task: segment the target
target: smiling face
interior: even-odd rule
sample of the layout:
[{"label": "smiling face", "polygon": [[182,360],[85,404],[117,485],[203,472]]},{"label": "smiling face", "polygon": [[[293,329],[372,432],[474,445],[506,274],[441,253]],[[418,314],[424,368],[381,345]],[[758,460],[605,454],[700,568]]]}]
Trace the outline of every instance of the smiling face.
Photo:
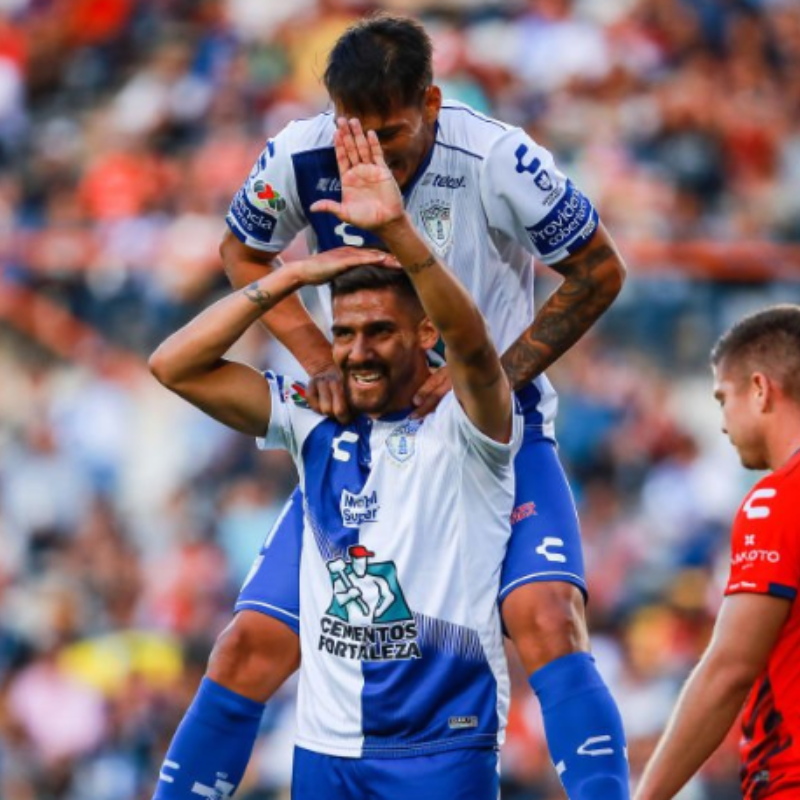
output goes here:
[{"label": "smiling face", "polygon": [[730,366],[724,360],[714,367],[714,396],[720,404],[723,418],[722,431],[726,434],[739,455],[742,464],[746,469],[763,470],[769,468],[769,464],[766,439],[764,431],[765,418],[764,413],[764,376],[759,373],[750,374]]},{"label": "smiling face", "polygon": [[333,359],[343,373],[345,396],[353,411],[375,416],[410,408],[414,394],[430,373],[427,363],[426,350],[434,346],[437,339],[437,332],[418,306],[390,288],[362,290],[334,297],[333,305]]},{"label": "smiling face", "polygon": [[438,87],[432,86],[426,90],[423,101],[419,106],[393,108],[385,115],[377,113],[352,113],[345,107],[336,103],[336,117],[358,118],[365,131],[374,130],[382,146],[384,157],[400,188],[407,186],[433,145],[435,139],[436,123],[441,105],[441,92]]}]

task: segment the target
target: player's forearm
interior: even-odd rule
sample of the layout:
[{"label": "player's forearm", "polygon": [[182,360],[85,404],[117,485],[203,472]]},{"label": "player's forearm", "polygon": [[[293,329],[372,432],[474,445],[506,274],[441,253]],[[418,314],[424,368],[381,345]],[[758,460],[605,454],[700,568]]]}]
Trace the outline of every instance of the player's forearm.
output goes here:
[{"label": "player's forearm", "polygon": [[[310,376],[328,368],[332,363],[330,343],[311,317],[297,294],[288,297],[279,305],[262,315],[261,322],[278,341],[288,349]],[[227,276],[234,288],[241,289],[265,276],[282,268],[280,257],[270,254],[256,254],[228,232],[221,245],[220,251]]]},{"label": "player's forearm", "polygon": [[667,728],[646,768],[636,793],[635,800],[671,800],[720,745],[736,720],[748,691],[747,677],[736,664],[725,663],[713,656],[707,656],[702,660],[685,685]]},{"label": "player's forearm", "polygon": [[486,370],[496,366],[499,371],[499,361],[489,336],[485,322],[477,307],[463,286],[455,277],[434,255],[408,219],[403,219],[377,232],[398,260],[413,283],[426,313],[441,335],[447,348],[448,360],[451,364],[455,360]]},{"label": "player's forearm", "polygon": [[565,277],[563,282],[541,307],[532,323],[502,356],[503,366],[514,389],[522,388],[537,377],[576,343],[608,308],[621,290],[625,275],[624,263],[605,230],[601,227],[590,244],[580,252],[553,268]]},{"label": "player's forearm", "polygon": [[183,382],[213,370],[244,332],[269,310],[297,290],[302,285],[297,273],[293,268],[286,268],[267,275],[217,302],[196,317],[162,343],[150,358],[150,369],[161,383],[171,388],[176,388]]}]

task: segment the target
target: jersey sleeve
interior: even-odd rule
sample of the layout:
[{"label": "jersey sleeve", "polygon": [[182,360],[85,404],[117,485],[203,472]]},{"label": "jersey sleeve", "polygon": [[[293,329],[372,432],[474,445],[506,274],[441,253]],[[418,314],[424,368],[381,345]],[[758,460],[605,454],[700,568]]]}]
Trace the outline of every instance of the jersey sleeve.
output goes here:
[{"label": "jersey sleeve", "polygon": [[298,196],[292,157],[291,124],[273,139],[269,140],[244,183],[232,200],[226,219],[229,228],[243,243],[258,250],[277,253],[285,249],[295,237],[308,223]]},{"label": "jersey sleeve", "polygon": [[303,444],[308,434],[325,418],[310,409],[305,394],[306,389],[304,384],[291,378],[268,371],[263,374],[269,385],[271,393],[271,414],[270,423],[265,436],[256,440],[259,449],[267,450],[278,449],[287,450],[300,468],[299,457]]},{"label": "jersey sleeve", "polygon": [[788,484],[775,482],[770,475],[752,490],[738,511],[732,531],[730,577],[724,594],[749,593],[766,594],[794,600],[800,586],[800,517],[790,495]]},{"label": "jersey sleeve", "polygon": [[482,200],[490,226],[517,241],[542,262],[549,264],[557,263],[584,247],[598,228],[599,216],[592,204],[557,167],[551,153],[532,139],[521,129],[515,127],[497,139],[484,161],[481,176]]},{"label": "jersey sleeve", "polygon": [[513,394],[510,401],[513,405],[512,428],[511,437],[508,443],[498,442],[480,431],[469,418],[452,390],[442,400],[436,412],[438,423],[442,426],[443,434],[450,441],[458,441],[460,446],[468,453],[473,453],[494,472],[505,469],[512,461],[521,444],[524,427],[524,421],[516,400]]}]

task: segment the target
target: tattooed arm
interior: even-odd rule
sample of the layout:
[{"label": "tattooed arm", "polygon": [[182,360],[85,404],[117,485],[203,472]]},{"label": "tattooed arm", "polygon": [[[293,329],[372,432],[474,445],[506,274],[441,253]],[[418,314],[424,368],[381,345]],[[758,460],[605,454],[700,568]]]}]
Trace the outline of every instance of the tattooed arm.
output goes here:
[{"label": "tattooed arm", "polygon": [[152,372],[163,385],[217,420],[234,429],[253,436],[262,436],[268,428],[271,412],[271,401],[269,387],[260,372],[244,364],[226,359],[225,354],[261,316],[302,286],[326,282],[339,273],[359,264],[380,263],[386,260],[387,254],[372,250],[353,248],[342,248],[286,265],[215,303],[162,343],[150,358],[149,365]]},{"label": "tattooed arm", "polygon": [[608,232],[601,224],[590,243],[577,253],[550,267],[564,277],[564,281],[539,310],[534,321],[511,346],[502,357],[503,366],[514,389],[522,388],[539,375],[578,341],[611,304],[621,289],[626,273],[624,263]]}]

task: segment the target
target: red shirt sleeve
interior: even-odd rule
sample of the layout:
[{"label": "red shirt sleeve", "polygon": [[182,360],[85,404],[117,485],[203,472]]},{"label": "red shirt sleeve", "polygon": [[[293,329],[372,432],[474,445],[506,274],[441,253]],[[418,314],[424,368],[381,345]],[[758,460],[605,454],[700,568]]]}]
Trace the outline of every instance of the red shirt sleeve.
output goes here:
[{"label": "red shirt sleeve", "polygon": [[732,530],[730,577],[724,594],[749,593],[767,594],[794,600],[800,586],[800,488],[800,470],[792,470],[789,474],[775,473],[764,478],[748,494],[737,513]]}]

